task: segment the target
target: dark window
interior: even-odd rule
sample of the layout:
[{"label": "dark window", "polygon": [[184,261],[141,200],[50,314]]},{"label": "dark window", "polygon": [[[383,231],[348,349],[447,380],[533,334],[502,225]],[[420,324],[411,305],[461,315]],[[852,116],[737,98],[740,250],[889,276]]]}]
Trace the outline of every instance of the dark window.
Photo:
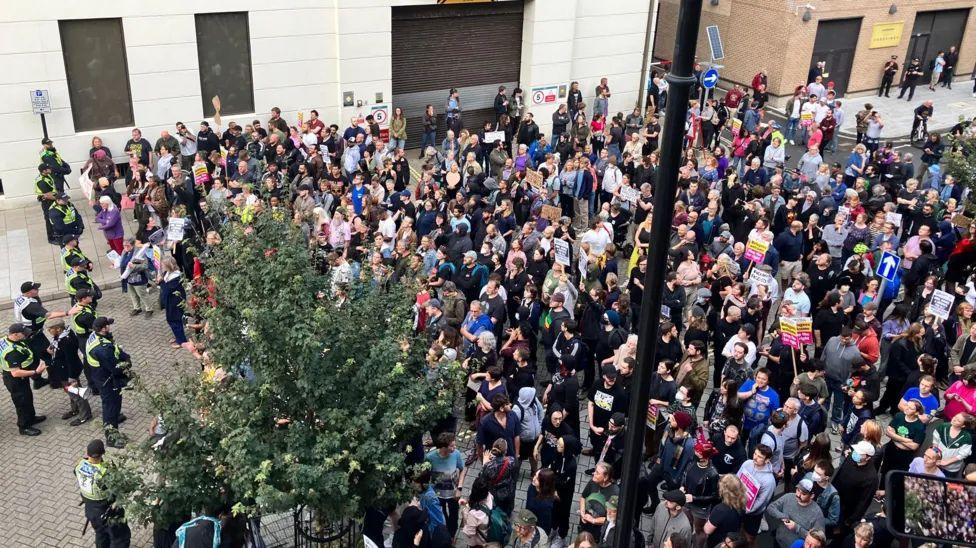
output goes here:
[{"label": "dark window", "polygon": [[60,34],[75,132],[133,126],[134,122],[122,23],[121,19],[59,20]]},{"label": "dark window", "polygon": [[247,12],[231,13],[197,14],[196,19],[197,44],[202,95],[203,110],[205,117],[212,117],[216,113],[211,99],[217,95],[220,99],[222,116],[254,112],[254,105],[248,19]]}]

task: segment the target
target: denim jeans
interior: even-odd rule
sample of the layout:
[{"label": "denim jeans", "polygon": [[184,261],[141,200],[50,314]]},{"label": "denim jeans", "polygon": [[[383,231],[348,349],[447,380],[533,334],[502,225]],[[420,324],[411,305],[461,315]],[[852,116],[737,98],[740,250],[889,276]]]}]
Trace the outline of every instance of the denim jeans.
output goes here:
[{"label": "denim jeans", "polygon": [[843,418],[844,409],[846,401],[846,392],[844,389],[845,384],[839,381],[835,381],[829,377],[825,377],[829,393],[828,397],[831,401],[829,403],[829,413],[831,422],[836,425],[840,424]]},{"label": "denim jeans", "polygon": [[436,147],[436,131],[431,131],[429,132],[424,132],[422,139],[421,148],[422,151],[425,151],[428,146]]},{"label": "denim jeans", "polygon": [[799,126],[799,118],[789,118],[786,125],[784,138],[789,141],[793,141],[795,137],[797,127]]},{"label": "denim jeans", "polygon": [[608,155],[613,156],[617,159],[618,165],[622,164],[621,163],[622,157],[621,151],[618,145],[614,144],[610,144],[607,148],[608,148]]},{"label": "denim jeans", "polygon": [[405,149],[406,141],[405,139],[400,139],[392,137],[389,139],[391,148],[396,149],[396,148]]}]

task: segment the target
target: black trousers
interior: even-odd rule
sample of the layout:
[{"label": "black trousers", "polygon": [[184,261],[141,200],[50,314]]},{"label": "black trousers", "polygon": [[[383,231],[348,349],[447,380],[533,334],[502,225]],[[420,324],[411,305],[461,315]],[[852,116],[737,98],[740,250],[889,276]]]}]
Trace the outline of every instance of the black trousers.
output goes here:
[{"label": "black trousers", "polygon": [[893,82],[893,76],[890,77],[886,76],[882,78],[881,84],[879,88],[878,95],[879,97],[883,95],[885,96],[889,96],[891,87]]},{"label": "black trousers", "polygon": [[131,533],[127,524],[123,522],[115,523],[109,523],[110,506],[107,501],[98,501],[84,500],[86,519],[90,522],[95,534],[95,548],[126,548],[130,546]]},{"label": "black trousers", "polygon": [[908,101],[911,101],[913,98],[917,84],[918,83],[903,83],[900,89],[901,89],[900,93],[898,97],[899,99],[903,98],[904,94],[905,94],[906,90],[909,91]]},{"label": "black trousers", "polygon": [[56,244],[61,244],[56,239],[53,227],[48,216],[48,214],[53,202],[46,200],[42,200],[40,203],[42,209],[43,221],[46,231],[46,235],[49,243]]},{"label": "black trousers", "polygon": [[3,372],[3,382],[10,394],[12,402],[16,410],[17,418],[17,426],[21,429],[30,427],[34,424],[35,412],[33,401],[33,395],[30,383],[27,378],[15,378],[8,372]]}]

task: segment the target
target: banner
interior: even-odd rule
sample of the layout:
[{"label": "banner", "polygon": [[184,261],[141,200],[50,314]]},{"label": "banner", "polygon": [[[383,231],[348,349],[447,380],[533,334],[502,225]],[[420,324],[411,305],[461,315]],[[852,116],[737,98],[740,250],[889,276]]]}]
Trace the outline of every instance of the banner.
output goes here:
[{"label": "banner", "polygon": [[745,258],[756,263],[762,263],[770,244],[762,240],[749,239],[744,255]]}]

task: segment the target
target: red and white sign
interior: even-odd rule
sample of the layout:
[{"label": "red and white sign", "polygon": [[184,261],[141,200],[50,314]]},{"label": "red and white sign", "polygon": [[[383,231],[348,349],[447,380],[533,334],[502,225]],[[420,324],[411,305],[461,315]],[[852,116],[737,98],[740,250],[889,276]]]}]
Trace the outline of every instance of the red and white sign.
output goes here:
[{"label": "red and white sign", "polygon": [[550,86],[536,87],[531,89],[531,95],[533,105],[554,104],[558,101],[558,86]]},{"label": "red and white sign", "polygon": [[389,119],[390,121],[392,111],[389,104],[381,104],[373,105],[370,112],[373,116],[375,121],[380,127],[380,136],[385,141],[389,139]]}]

